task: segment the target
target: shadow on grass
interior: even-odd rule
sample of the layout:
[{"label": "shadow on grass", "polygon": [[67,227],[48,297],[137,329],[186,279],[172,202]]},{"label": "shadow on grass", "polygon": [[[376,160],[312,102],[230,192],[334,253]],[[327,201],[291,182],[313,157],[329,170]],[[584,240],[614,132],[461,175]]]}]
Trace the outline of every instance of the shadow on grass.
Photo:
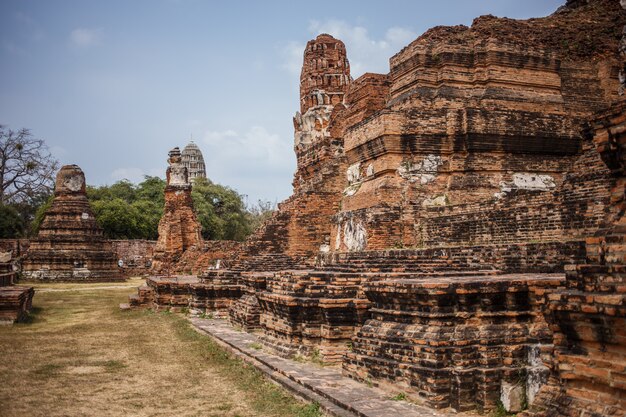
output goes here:
[{"label": "shadow on grass", "polygon": [[30,311],[26,315],[21,321],[15,324],[18,325],[28,325],[43,322],[47,321],[42,317],[42,312],[45,310],[41,307],[32,307]]}]

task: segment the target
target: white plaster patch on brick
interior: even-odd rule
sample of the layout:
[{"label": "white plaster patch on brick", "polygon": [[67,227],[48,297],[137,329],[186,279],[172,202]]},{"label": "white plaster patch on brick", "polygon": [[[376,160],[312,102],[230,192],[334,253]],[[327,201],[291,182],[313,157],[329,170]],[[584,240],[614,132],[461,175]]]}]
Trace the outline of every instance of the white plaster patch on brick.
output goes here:
[{"label": "white plaster patch on brick", "polygon": [[519,189],[534,190],[547,190],[556,187],[553,176],[540,174],[532,173],[515,173],[513,176],[513,183],[515,187]]},{"label": "white plaster patch on brick", "polygon": [[526,398],[529,405],[533,404],[537,394],[543,385],[547,383],[550,372],[549,368],[545,366],[540,357],[540,345],[534,345],[529,347],[528,356],[528,365],[526,385]]},{"label": "white plaster patch on brick", "polygon": [[73,192],[77,192],[81,190],[83,186],[84,182],[83,177],[80,175],[71,175],[73,176],[68,176],[64,179],[63,184],[64,187]]},{"label": "white plaster patch on brick", "polygon": [[303,115],[298,111],[294,117],[295,134],[294,132],[294,146],[296,147],[309,145],[322,138],[330,136],[328,128],[331,113],[334,106],[328,105],[323,105],[311,108]]},{"label": "white plaster patch on brick", "polygon": [[344,236],[343,241],[349,251],[360,251],[365,249],[367,238],[367,232],[364,226],[360,221],[356,221],[352,218],[351,218],[345,222],[343,228]]},{"label": "white plaster patch on brick", "polygon": [[448,201],[446,195],[441,195],[431,198],[427,198],[422,202],[422,206],[425,207],[437,207],[446,206]]},{"label": "white plaster patch on brick", "polygon": [[541,191],[549,191],[557,186],[553,177],[549,175],[527,172],[522,172],[520,173],[514,173],[511,182],[506,182],[504,181],[500,182],[500,192],[494,194],[494,198],[498,199],[515,189]]},{"label": "white plaster patch on brick", "polygon": [[335,242],[335,250],[339,250],[341,246],[341,226],[339,223],[337,226],[337,232]]},{"label": "white plaster patch on brick", "polygon": [[369,177],[374,175],[374,167],[372,163],[370,163],[367,168],[366,171],[366,176]]},{"label": "white plaster patch on brick", "polygon": [[430,183],[434,181],[439,168],[443,162],[441,156],[433,154],[425,156],[421,162],[404,162],[398,167],[397,172],[401,177],[410,181],[411,182],[418,182],[423,185]]},{"label": "white plaster patch on brick", "polygon": [[361,185],[361,183],[354,183],[346,188],[345,190],[344,188],[343,194],[346,196],[352,196],[356,194],[359,190]]},{"label": "white plaster patch on brick", "polygon": [[90,219],[89,218],[89,214],[85,212],[84,211],[81,215],[81,219],[86,220]]},{"label": "white plaster patch on brick", "polygon": [[349,184],[352,184],[359,181],[361,178],[360,170],[361,166],[360,162],[355,163],[349,166],[346,172],[347,179]]},{"label": "white plaster patch on brick", "polygon": [[329,253],[330,251],[330,245],[328,244],[321,244],[319,249],[320,253]]},{"label": "white plaster patch on brick", "polygon": [[516,413],[522,411],[524,402],[524,387],[519,384],[511,384],[503,381],[501,387],[501,393],[500,400],[506,411],[510,413]]},{"label": "white plaster patch on brick", "polygon": [[74,267],[72,271],[72,277],[75,278],[87,278],[91,276],[91,272],[88,268],[84,267]]}]

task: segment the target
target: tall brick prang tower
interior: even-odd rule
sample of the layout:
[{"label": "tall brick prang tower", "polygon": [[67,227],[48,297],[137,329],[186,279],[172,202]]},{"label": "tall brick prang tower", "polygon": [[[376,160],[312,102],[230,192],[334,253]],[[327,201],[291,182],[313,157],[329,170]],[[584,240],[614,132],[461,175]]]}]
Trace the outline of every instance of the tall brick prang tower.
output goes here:
[{"label": "tall brick prang tower", "polygon": [[[345,103],[345,96],[351,82],[350,69],[345,46],[342,41],[338,40],[327,34],[321,34],[315,39],[308,42],[305,50],[300,80],[300,110],[294,118],[296,152],[324,137],[330,137],[330,116],[335,106]],[[300,169],[300,157],[298,166]]]},{"label": "tall brick prang tower", "polygon": [[180,148],[176,147],[169,152],[168,167],[166,173],[165,203],[164,212],[160,220],[158,228],[159,236],[154,254],[153,272],[165,272],[169,264],[176,261],[187,249],[200,246],[202,242],[201,233],[201,227],[194,212],[191,194],[192,185],[189,181],[187,168],[182,163]]},{"label": "tall brick prang tower", "polygon": [[343,42],[327,34],[321,34],[314,39],[309,41],[306,46],[300,80],[300,97],[301,113],[305,114],[309,108],[321,105],[335,105],[344,102],[344,97],[351,81],[349,62],[346,55],[346,49]]}]

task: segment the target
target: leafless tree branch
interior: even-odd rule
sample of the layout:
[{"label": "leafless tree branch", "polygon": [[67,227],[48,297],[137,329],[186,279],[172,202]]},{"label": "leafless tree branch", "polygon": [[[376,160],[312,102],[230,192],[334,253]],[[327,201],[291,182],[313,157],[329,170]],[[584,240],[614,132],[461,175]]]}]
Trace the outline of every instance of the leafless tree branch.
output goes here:
[{"label": "leafless tree branch", "polygon": [[51,154],[47,146],[43,140],[34,138],[28,129],[12,130],[0,124],[0,203],[4,204],[13,203],[20,203],[30,200],[38,195],[51,192],[54,185],[54,176],[59,167],[59,163]]}]

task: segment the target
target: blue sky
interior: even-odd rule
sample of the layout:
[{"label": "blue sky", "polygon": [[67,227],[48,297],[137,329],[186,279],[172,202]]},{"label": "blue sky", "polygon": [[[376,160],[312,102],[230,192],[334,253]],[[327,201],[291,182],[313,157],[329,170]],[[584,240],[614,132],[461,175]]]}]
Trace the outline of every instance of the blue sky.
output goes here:
[{"label": "blue sky", "polygon": [[145,174],[164,176],[168,149],[185,146],[191,136],[204,152],[208,177],[247,196],[250,203],[262,200],[280,201],[290,195],[295,162],[292,118],[298,107],[299,74],[305,42],[324,31],[345,41],[354,79],[365,72],[388,72],[388,59],[431,26],[469,24],[475,17],[485,14],[521,18],[545,16],[553,12],[565,0],[542,0],[336,1],[222,1],[174,0],[92,1],[0,0],[0,123],[13,129],[30,128],[35,136],[45,140],[56,157],[64,164],[75,163],[82,167],[90,184],[110,184],[124,177],[137,183]]}]

